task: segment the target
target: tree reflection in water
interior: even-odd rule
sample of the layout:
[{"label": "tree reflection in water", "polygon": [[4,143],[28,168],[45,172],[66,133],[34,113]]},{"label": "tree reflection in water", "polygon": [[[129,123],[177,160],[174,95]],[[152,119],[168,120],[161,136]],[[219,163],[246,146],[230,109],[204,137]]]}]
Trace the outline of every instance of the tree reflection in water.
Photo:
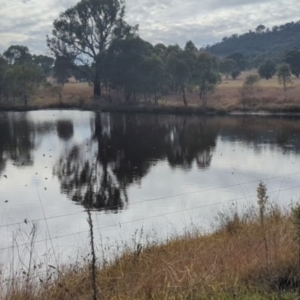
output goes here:
[{"label": "tree reflection in water", "polygon": [[57,133],[60,139],[67,141],[72,138],[74,133],[74,129],[72,121],[68,120],[58,120],[56,124],[57,129]]},{"label": "tree reflection in water", "polygon": [[74,201],[82,205],[86,208],[90,208],[101,211],[103,210],[108,211],[108,210],[116,212],[123,209],[125,204],[128,202],[127,198],[126,189],[121,187],[116,180],[114,176],[107,166],[99,164],[99,163],[95,158],[95,153],[90,153],[86,156],[86,148],[82,147],[74,146],[71,151],[67,154],[65,158],[61,158],[57,166],[55,167],[54,172],[58,177],[61,183],[61,190],[65,193]]},{"label": "tree reflection in water", "polygon": [[29,166],[33,165],[33,156],[32,151],[34,148],[34,142],[36,133],[33,129],[32,125],[27,119],[27,113],[1,113],[0,120],[0,174],[4,171],[6,164],[7,160],[12,160],[14,165],[21,166]]},{"label": "tree reflection in water", "polygon": [[174,167],[178,166],[186,169],[190,169],[195,161],[196,161],[198,168],[203,169],[209,168],[214,150],[216,146],[216,141],[219,130],[219,126],[218,122],[213,122],[212,120],[204,118],[195,118],[190,121],[186,118],[183,118],[181,124],[177,122],[171,126],[169,136],[170,140],[168,142],[168,160],[171,166]]},{"label": "tree reflection in water", "polygon": [[117,212],[127,207],[128,202],[127,189],[131,184],[139,182],[146,176],[152,166],[159,161],[167,160],[171,167],[179,167],[190,170],[195,161],[199,168],[209,168],[215,146],[218,132],[218,122],[212,126],[203,118],[194,118],[190,120],[182,117],[158,116],[148,115],[96,114],[93,136],[86,143],[74,146],[71,150],[67,150],[58,162],[54,170],[61,183],[61,188],[71,199],[87,208]]},{"label": "tree reflection in water", "polygon": [[[164,115],[106,114],[97,114],[90,116],[91,128],[92,133],[84,143],[78,143],[76,138],[72,138],[75,133],[73,120],[53,119],[41,121],[42,112],[37,112],[39,118],[35,119],[34,114],[9,112],[0,114],[0,175],[3,173],[9,161],[18,168],[34,166],[34,150],[39,148],[48,134],[56,132],[65,150],[54,166],[54,173],[58,176],[62,192],[78,204],[98,210],[117,212],[126,208],[128,201],[127,190],[133,184],[140,183],[154,165],[166,160],[171,168],[179,168],[189,171],[194,165],[203,170],[209,168],[212,161],[218,134],[224,143],[238,142],[246,145],[250,149],[254,150],[247,155],[259,155],[267,146],[272,151],[279,151],[284,154],[292,153],[300,154],[300,132],[299,121],[288,118],[228,117],[188,117]],[[81,128],[76,134],[85,134]],[[4,179],[2,175],[0,181]]]}]

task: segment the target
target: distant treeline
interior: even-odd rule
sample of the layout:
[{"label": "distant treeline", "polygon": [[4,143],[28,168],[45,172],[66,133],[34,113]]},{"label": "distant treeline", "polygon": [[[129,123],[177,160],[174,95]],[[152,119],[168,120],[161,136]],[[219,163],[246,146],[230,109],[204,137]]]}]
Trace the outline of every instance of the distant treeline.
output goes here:
[{"label": "distant treeline", "polygon": [[224,37],[222,41],[213,45],[206,47],[205,50],[215,55],[224,57],[236,52],[240,52],[249,58],[249,62],[253,61],[255,67],[262,60],[271,55],[273,59],[277,59],[279,60],[283,59],[284,55],[287,50],[300,47],[300,21],[297,22],[291,22],[279,26],[275,26],[270,29],[263,25],[257,26],[255,30],[249,30],[249,32],[242,34],[234,34],[228,37]]},{"label": "distant treeline", "polygon": [[[197,93],[204,108],[207,104],[208,95],[213,92],[221,81],[221,74],[236,79],[242,71],[250,68],[253,64],[244,53],[240,52],[240,42],[236,43],[229,55],[224,57],[217,56],[225,53],[216,51],[217,47],[233,41],[240,40],[254,36],[260,41],[265,41],[268,34],[281,36],[287,30],[293,31],[295,38],[299,33],[291,29],[300,27],[299,23],[276,28],[271,31],[260,25],[255,31],[239,37],[224,38],[223,42],[207,49],[198,49],[192,41],[188,41],[183,49],[178,44],[167,46],[161,43],[153,45],[138,36],[138,25],[132,26],[125,22],[125,5],[123,0],[82,0],[64,12],[54,21],[52,35],[47,37],[47,44],[53,57],[31,55],[27,46],[14,45],[8,48],[0,58],[0,102],[2,98],[8,102],[17,99],[23,99],[25,106],[30,98],[42,85],[49,88],[49,84],[45,80],[51,76],[56,78],[57,83],[64,85],[72,75],[76,80],[89,82],[93,85],[94,95],[97,99],[104,94],[109,100],[112,90],[118,93],[120,99],[128,103],[141,101],[158,103],[158,99],[168,94],[181,93],[184,105],[188,105],[187,91]],[[283,82],[285,90],[292,72],[298,78],[300,73],[300,51],[293,48],[291,43],[290,48],[280,59],[272,59],[269,55],[261,59],[257,64],[260,76],[267,79],[272,78],[277,71],[277,65],[283,62],[287,64],[281,67],[284,78]],[[281,41],[287,40],[280,37]],[[252,91],[252,79],[250,86]]]}]

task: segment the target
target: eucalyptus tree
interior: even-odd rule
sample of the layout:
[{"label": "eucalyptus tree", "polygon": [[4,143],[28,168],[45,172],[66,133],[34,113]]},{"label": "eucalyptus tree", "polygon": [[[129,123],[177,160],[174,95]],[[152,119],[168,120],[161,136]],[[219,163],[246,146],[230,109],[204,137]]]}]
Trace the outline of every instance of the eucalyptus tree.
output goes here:
[{"label": "eucalyptus tree", "polygon": [[43,55],[33,55],[32,58],[32,62],[41,68],[45,76],[49,76],[51,72],[55,61],[53,57],[51,57]]},{"label": "eucalyptus tree", "polygon": [[2,99],[2,98],[5,93],[6,88],[5,79],[7,68],[7,63],[5,59],[0,55],[0,103]]},{"label": "eucalyptus tree", "polygon": [[144,82],[144,70],[145,58],[150,56],[152,52],[152,45],[136,36],[130,36],[125,39],[115,39],[108,51],[106,59],[107,67],[109,70],[109,79],[113,87],[122,89],[123,90],[126,101],[130,101],[132,96],[134,101],[136,101],[137,92],[143,92]]},{"label": "eucalyptus tree", "polygon": [[151,95],[155,95],[154,96],[155,103],[157,103],[159,95],[160,94],[164,92],[166,85],[167,81],[167,77],[166,68],[164,61],[157,55],[156,54],[152,54],[151,56],[145,58],[143,68],[143,90]]},{"label": "eucalyptus tree", "polygon": [[171,55],[172,54],[177,54],[181,52],[182,52],[182,51],[181,47],[177,44],[173,45],[170,45],[166,48],[165,53],[165,57],[167,57]]},{"label": "eucalyptus tree", "polygon": [[175,91],[179,91],[182,94],[184,106],[188,106],[186,95],[186,89],[192,82],[193,75],[193,71],[195,67],[195,62],[196,54],[188,48],[186,50],[182,50],[177,44],[173,46],[169,46],[167,50],[168,54],[167,61],[167,69],[169,74]]},{"label": "eucalyptus tree", "polygon": [[239,68],[238,67],[234,69],[231,71],[231,76],[233,80],[236,80],[241,74],[241,72]]},{"label": "eucalyptus tree", "polygon": [[44,74],[41,66],[34,62],[33,57],[30,53],[28,47],[20,45],[11,45],[3,54],[3,56],[0,60],[0,94],[5,96],[7,100],[12,100],[15,102],[16,99],[24,101],[24,105],[26,106],[31,97],[36,93],[40,85],[45,79],[45,74]]},{"label": "eucalyptus tree", "polygon": [[41,69],[37,66],[31,63],[26,64],[9,66],[6,73],[5,80],[6,87],[7,91],[7,95],[9,96],[14,100],[17,98],[23,100],[25,107],[30,99],[37,91],[40,85],[44,80],[44,75]]},{"label": "eucalyptus tree", "polygon": [[205,52],[202,52],[198,54],[196,62],[196,69],[194,75],[194,81],[199,91],[199,97],[203,104],[204,109],[206,109],[207,105],[208,94],[214,92],[217,85],[221,82],[221,78],[219,72],[218,64],[215,57]]},{"label": "eucalyptus tree", "polygon": [[32,61],[32,57],[29,51],[28,47],[20,45],[11,45],[3,54],[4,57],[10,65],[21,64],[28,63]]},{"label": "eucalyptus tree", "polygon": [[70,71],[72,71],[72,74],[76,80],[77,81],[84,82],[88,82],[89,80],[88,81],[89,75],[88,77],[89,71],[89,67],[82,65],[78,65],[74,70],[74,68]]},{"label": "eucalyptus tree", "polygon": [[63,87],[68,80],[72,74],[72,69],[68,59],[64,57],[60,56],[58,56],[55,60],[53,68],[53,77],[56,79],[57,83],[61,84]]},{"label": "eucalyptus tree", "polygon": [[272,78],[276,73],[276,65],[274,61],[270,59],[268,59],[262,63],[259,67],[258,72],[261,78],[264,78],[268,80]]},{"label": "eucalyptus tree", "polygon": [[220,72],[225,75],[226,79],[231,75],[234,70],[238,69],[238,66],[236,61],[232,59],[225,59],[220,61],[219,66]]},{"label": "eucalyptus tree", "polygon": [[166,54],[167,48],[164,44],[160,43],[159,43],[155,45],[153,49],[154,53],[160,57],[163,58],[165,58]]},{"label": "eucalyptus tree", "polygon": [[52,52],[56,57],[61,56],[78,65],[84,65],[89,67],[89,76],[94,86],[94,96],[101,96],[101,79],[103,75],[103,63],[107,49],[115,38],[121,38],[129,34],[134,34],[138,27],[131,27],[124,21],[125,11],[125,5],[123,0],[81,0],[81,1],[61,14],[58,19],[54,20],[53,27],[52,36],[47,36],[47,43]]},{"label": "eucalyptus tree", "polygon": [[279,83],[283,85],[284,92],[285,90],[286,92],[288,84],[292,84],[292,73],[289,65],[287,64],[280,64],[282,65],[278,66],[277,75]]},{"label": "eucalyptus tree", "polygon": [[243,71],[247,69],[248,63],[246,57],[244,56],[245,55],[239,52],[235,52],[237,53],[234,53],[228,56],[227,59],[231,59],[235,60],[237,64],[240,71]]},{"label": "eucalyptus tree", "polygon": [[190,40],[190,41],[187,42],[184,49],[185,51],[189,51],[196,54],[198,51],[198,50],[194,43]]},{"label": "eucalyptus tree", "polygon": [[167,64],[168,70],[171,76],[174,86],[174,88],[179,90],[182,95],[183,99],[184,106],[188,106],[186,95],[186,87],[191,78],[191,70],[190,70],[188,65],[182,56],[178,54],[171,54],[168,58]]},{"label": "eucalyptus tree", "polygon": [[290,67],[292,74],[299,78],[300,74],[300,50],[298,49],[294,49],[287,51],[285,54],[284,60]]}]

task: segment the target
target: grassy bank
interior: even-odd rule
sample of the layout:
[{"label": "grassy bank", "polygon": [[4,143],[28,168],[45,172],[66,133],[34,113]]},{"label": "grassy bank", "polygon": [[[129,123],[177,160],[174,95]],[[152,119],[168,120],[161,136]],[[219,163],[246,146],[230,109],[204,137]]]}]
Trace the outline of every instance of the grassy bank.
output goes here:
[{"label": "grassy bank", "polygon": [[[195,228],[180,237],[174,237],[165,244],[137,245],[135,251],[128,251],[111,263],[107,263],[98,268],[95,279],[97,294],[97,299],[190,299],[297,299],[299,283],[299,246],[296,238],[298,233],[296,224],[300,219],[295,217],[295,210],[283,212],[275,206],[261,203],[260,210],[251,208],[239,216],[235,210],[219,215],[217,228],[214,233],[204,234]],[[14,285],[3,299],[15,300],[20,299],[93,299],[93,281],[91,260],[87,260],[85,264],[65,266],[58,272],[55,280],[49,280],[36,283],[26,281],[20,285]]]},{"label": "grassy bank", "polygon": [[149,99],[145,100],[143,95],[137,95],[138,103],[124,103],[121,98],[116,92],[112,91],[110,100],[106,95],[99,99],[93,100],[93,88],[87,83],[81,83],[71,82],[65,85],[61,92],[61,98],[57,93],[50,90],[41,89],[30,102],[26,108],[23,103],[18,101],[6,103],[2,101],[0,104],[0,110],[26,110],[70,108],[78,109],[127,112],[160,113],[196,114],[211,113],[228,113],[238,111],[247,113],[264,111],[272,113],[300,113],[300,80],[293,77],[293,84],[285,92],[276,77],[270,80],[261,80],[251,99],[247,101],[245,107],[241,104],[240,97],[241,99],[240,91],[247,75],[254,73],[249,71],[243,73],[237,80],[227,79],[223,78],[222,82],[217,88],[215,92],[209,95],[207,110],[203,110],[202,104],[196,92],[187,91],[188,108],[184,108],[181,95],[175,94],[162,97],[155,106]]}]

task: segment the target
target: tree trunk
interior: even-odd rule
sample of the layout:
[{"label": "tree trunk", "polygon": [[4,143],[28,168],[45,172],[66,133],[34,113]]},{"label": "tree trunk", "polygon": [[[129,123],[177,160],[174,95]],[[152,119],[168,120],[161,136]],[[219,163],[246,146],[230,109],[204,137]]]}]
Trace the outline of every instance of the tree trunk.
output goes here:
[{"label": "tree trunk", "polygon": [[203,92],[201,91],[199,92],[199,96],[200,102],[202,99],[202,105],[204,105],[203,94]]},{"label": "tree trunk", "polygon": [[98,70],[102,70],[101,66],[99,65],[99,61],[96,61],[96,63],[95,68],[96,68],[92,77],[93,81],[94,93],[94,97],[101,97],[102,95],[101,80],[100,71]]},{"label": "tree trunk", "polygon": [[131,97],[131,93],[129,92],[125,92],[125,101],[128,102],[129,102]]},{"label": "tree trunk", "polygon": [[204,110],[206,110],[207,100],[207,94],[205,91],[203,94],[203,104]]},{"label": "tree trunk", "polygon": [[188,106],[186,98],[185,88],[186,87],[182,86],[182,92],[184,105],[187,107]]},{"label": "tree trunk", "polygon": [[205,111],[206,108],[206,104],[207,96],[205,92],[201,91],[200,91],[199,95],[199,99],[202,100],[202,104]]},{"label": "tree trunk", "polygon": [[283,80],[284,92],[286,92],[287,88],[287,82],[284,78]]},{"label": "tree trunk", "polygon": [[94,96],[101,96],[101,85],[99,80],[95,80],[93,83],[94,87]]},{"label": "tree trunk", "polygon": [[59,101],[60,106],[62,103],[62,93],[60,90],[58,93]]},{"label": "tree trunk", "polygon": [[24,95],[24,102],[25,108],[27,105],[28,99],[26,95]]},{"label": "tree trunk", "polygon": [[120,91],[119,87],[115,88],[117,89],[117,94],[118,102],[120,103],[121,102]]},{"label": "tree trunk", "polygon": [[108,88],[109,102],[112,103],[111,89],[110,85]]}]

